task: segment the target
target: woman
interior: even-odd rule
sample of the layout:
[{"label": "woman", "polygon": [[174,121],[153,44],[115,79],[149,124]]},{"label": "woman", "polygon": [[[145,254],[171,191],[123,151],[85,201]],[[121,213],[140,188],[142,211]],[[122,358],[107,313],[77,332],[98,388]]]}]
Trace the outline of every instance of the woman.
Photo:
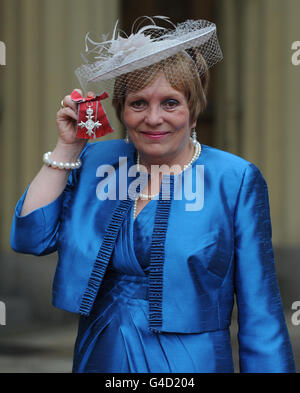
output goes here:
[{"label": "woman", "polygon": [[[83,82],[85,71],[90,81],[104,83],[112,74],[114,79],[113,103],[117,113],[127,130],[127,139],[86,144],[86,139],[77,139],[77,106],[68,95],[62,100],[63,108],[57,112],[58,141],[54,150],[18,203],[12,227],[11,244],[16,251],[42,255],[58,250],[59,259],[53,289],[53,302],[56,307],[81,314],[74,354],[73,372],[233,372],[229,327],[235,293],[239,312],[239,347],[241,372],[294,372],[293,356],[286,326],[274,266],[267,186],[258,168],[244,159],[199,143],[194,132],[197,117],[205,109],[209,67],[216,62],[217,43],[213,24],[189,21],[174,29],[179,42],[170,41],[170,31],[156,41],[141,37],[143,30],[127,39],[113,38],[108,48],[119,48],[100,69],[86,66],[78,74]],[[151,54],[146,64],[140,50]],[[77,162],[77,167],[70,172],[70,162]],[[172,54],[168,57],[165,51],[172,47]]]}]

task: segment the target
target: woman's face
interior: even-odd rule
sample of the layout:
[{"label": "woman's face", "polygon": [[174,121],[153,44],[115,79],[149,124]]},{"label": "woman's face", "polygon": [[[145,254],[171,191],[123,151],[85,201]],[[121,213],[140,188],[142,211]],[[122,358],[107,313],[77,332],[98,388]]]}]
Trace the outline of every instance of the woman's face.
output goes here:
[{"label": "woman's face", "polygon": [[128,94],[125,100],[123,118],[130,137],[135,146],[140,153],[141,157],[146,163],[167,164],[171,165],[176,164],[185,165],[191,157],[192,147],[190,140],[191,128],[195,127],[195,122],[191,125],[188,104],[185,95],[181,92],[174,89],[168,82],[163,73],[159,73],[152,83],[145,88],[137,92]]}]

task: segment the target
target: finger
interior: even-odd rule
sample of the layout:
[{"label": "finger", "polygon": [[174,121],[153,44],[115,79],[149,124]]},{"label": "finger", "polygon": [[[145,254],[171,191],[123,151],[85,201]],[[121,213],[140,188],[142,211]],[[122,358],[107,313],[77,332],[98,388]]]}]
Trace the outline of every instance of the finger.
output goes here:
[{"label": "finger", "polygon": [[[77,110],[77,103],[75,102],[71,99],[71,95],[66,95],[61,102],[61,105],[64,107],[70,107],[75,110]],[[78,88],[75,88],[74,91],[77,91],[82,97],[82,90]]]},{"label": "finger", "polygon": [[72,100],[70,95],[69,95],[65,97],[64,96],[63,103],[65,108],[69,107],[70,108],[75,111],[77,111],[77,106],[78,104]]},{"label": "finger", "polygon": [[87,93],[87,97],[95,97],[96,95],[94,92],[90,91]]},{"label": "finger", "polygon": [[72,118],[73,120],[77,120],[77,115],[76,111],[69,107],[65,107],[65,108],[60,109],[57,114],[58,121],[59,120],[68,120],[68,118]]}]

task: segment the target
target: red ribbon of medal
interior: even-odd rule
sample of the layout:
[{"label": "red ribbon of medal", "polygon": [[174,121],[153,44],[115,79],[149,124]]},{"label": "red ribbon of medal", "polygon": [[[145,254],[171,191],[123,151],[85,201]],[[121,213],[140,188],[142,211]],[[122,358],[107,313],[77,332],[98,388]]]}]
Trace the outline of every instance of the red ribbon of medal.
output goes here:
[{"label": "red ribbon of medal", "polygon": [[111,127],[108,120],[104,110],[101,104],[101,101],[109,96],[105,91],[103,94],[96,96],[90,96],[88,95],[84,98],[78,91],[74,90],[71,95],[71,99],[78,104],[77,132],[76,136],[81,139],[95,139],[103,136],[114,131]]}]

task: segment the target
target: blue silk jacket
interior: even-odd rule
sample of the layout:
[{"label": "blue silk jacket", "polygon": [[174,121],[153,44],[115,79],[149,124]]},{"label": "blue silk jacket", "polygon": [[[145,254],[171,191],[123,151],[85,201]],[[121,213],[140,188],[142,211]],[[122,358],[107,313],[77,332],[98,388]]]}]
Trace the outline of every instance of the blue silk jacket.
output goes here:
[{"label": "blue silk jacket", "polygon": [[[271,226],[267,185],[259,169],[253,164],[237,156],[202,144],[202,153],[189,169],[179,175],[163,175],[162,190],[157,205],[152,241],[149,280],[149,329],[159,332],[196,333],[229,328],[235,294],[238,308],[240,365],[243,372],[267,371],[276,372],[294,372],[293,357],[284,316],[275,270],[271,234]],[[19,216],[27,189],[17,205],[11,231],[11,246],[15,251],[37,255],[45,255],[57,250],[59,258],[53,285],[53,304],[59,308],[84,315],[89,315],[109,262],[120,227],[125,216],[132,207],[135,195],[147,179],[147,174],[131,172],[135,161],[135,148],[121,140],[88,143],[81,154],[82,168],[72,171],[66,189],[55,201],[23,217]],[[186,191],[192,185],[193,189]]]}]

